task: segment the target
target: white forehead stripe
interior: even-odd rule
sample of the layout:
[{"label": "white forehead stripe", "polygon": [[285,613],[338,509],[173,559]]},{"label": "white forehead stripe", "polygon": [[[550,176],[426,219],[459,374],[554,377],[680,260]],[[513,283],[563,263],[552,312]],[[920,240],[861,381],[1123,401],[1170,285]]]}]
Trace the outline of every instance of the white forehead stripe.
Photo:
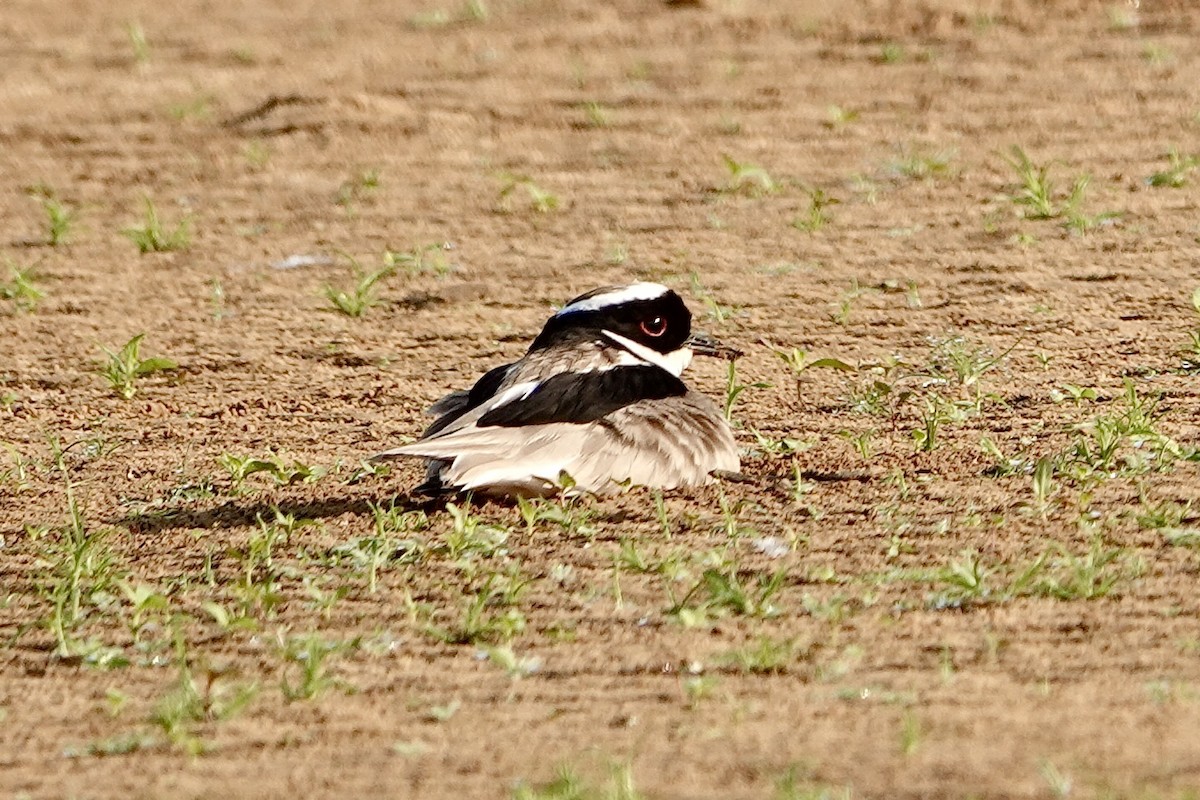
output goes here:
[{"label": "white forehead stripe", "polygon": [[661,297],[669,291],[668,287],[653,282],[637,282],[627,286],[597,295],[566,305],[555,314],[557,318],[571,313],[593,311],[608,307],[620,305],[627,302],[651,300]]}]

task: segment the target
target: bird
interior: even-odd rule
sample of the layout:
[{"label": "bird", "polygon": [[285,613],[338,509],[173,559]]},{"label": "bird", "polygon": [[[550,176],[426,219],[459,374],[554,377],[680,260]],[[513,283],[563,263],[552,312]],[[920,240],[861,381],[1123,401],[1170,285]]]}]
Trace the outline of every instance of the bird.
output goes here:
[{"label": "bird", "polygon": [[736,359],[740,353],[703,335],[692,336],[690,312],[680,295],[662,284],[642,281],[593,289],[570,300],[548,319],[521,359],[495,367],[481,376],[469,390],[449,393],[427,409],[436,418],[417,441],[374,455],[372,462],[407,457],[427,459],[427,480],[413,491],[424,494],[472,493],[489,496],[552,496],[558,493],[607,495],[631,485],[667,489],[703,485],[724,474],[738,474],[741,462],[730,424],[712,400],[688,387],[680,378],[695,353]]}]

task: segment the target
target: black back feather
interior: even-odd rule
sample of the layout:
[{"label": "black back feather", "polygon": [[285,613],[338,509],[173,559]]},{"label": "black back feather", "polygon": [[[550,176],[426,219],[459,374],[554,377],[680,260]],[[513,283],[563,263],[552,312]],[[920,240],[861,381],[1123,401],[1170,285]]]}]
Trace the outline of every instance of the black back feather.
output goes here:
[{"label": "black back feather", "polygon": [[556,374],[541,382],[527,397],[505,404],[482,415],[476,424],[480,427],[509,427],[553,423],[586,423],[596,421],[619,409],[638,401],[662,399],[687,394],[686,386],[679,378],[656,366],[619,366],[605,370]]}]

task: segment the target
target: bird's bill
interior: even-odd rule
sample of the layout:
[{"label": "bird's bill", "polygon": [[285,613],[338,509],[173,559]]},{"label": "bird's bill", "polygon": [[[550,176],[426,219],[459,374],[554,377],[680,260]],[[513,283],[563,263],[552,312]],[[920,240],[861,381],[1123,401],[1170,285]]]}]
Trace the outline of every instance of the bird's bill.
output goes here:
[{"label": "bird's bill", "polygon": [[743,352],[735,348],[723,344],[708,334],[702,333],[695,333],[684,342],[695,354],[716,357],[732,361],[742,356]]}]

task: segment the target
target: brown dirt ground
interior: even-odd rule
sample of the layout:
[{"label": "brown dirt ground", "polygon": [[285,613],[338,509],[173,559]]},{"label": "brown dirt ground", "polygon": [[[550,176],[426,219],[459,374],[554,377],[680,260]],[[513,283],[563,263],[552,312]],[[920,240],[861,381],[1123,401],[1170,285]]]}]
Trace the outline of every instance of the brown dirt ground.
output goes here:
[{"label": "brown dirt ground", "polygon": [[[103,2],[9,0],[0,16],[0,256],[34,272],[45,297],[30,313],[0,299],[0,792],[9,797],[395,796],[498,797],[551,780],[562,764],[602,788],[612,764],[628,764],[638,791],[650,798],[867,797],[1185,797],[1200,784],[1200,603],[1185,505],[1200,496],[1193,462],[1143,463],[1153,444],[1121,439],[1113,465],[1090,476],[1075,449],[1102,415],[1120,416],[1125,378],[1156,406],[1154,426],[1188,454],[1200,435],[1200,393],[1180,354],[1198,320],[1188,301],[1200,260],[1197,173],[1181,189],[1148,186],[1169,151],[1200,152],[1200,12],[1191,3],[1001,0],[855,3],[486,1],[486,18],[414,2]],[[491,503],[476,514],[508,532],[503,548],[454,558],[449,514],[431,505],[421,557],[388,561],[372,594],[364,571],[334,549],[374,535],[372,502],[407,509],[417,464],[351,482],[359,458],[420,431],[426,403],[522,350],[553,304],[594,286],[635,278],[662,279],[689,297],[701,326],[747,351],[738,375],[749,384],[735,408],[749,482],[667,495],[668,539],[646,491],[573,509],[591,531],[545,521],[528,531],[517,509]],[[83,580],[82,611],[62,653],[50,628],[67,514],[64,474],[54,468],[50,438],[71,446],[63,460],[90,534],[106,542],[113,563]],[[527,625],[506,643],[539,668],[517,679],[486,655],[487,642],[444,644],[428,628],[453,625],[493,573],[532,581],[509,610],[490,603],[484,615],[522,614]],[[1060,205],[1075,175],[1089,174],[1082,231],[1020,216],[1006,150],[1015,143],[1052,170]],[[240,608],[246,548],[272,507],[317,522],[284,538],[256,578],[276,581],[277,605],[249,602],[254,630],[219,628],[204,603]],[[374,269],[382,252],[450,241],[429,259],[452,270],[390,276],[362,319],[332,313],[321,289],[351,281],[347,252]],[[912,365],[888,377],[913,393],[873,415],[854,404],[872,379],[815,367],[795,379],[768,345],[866,364],[897,355]],[[699,589],[682,617],[668,609],[719,558],[750,587],[784,570],[772,614],[737,613]],[[145,331],[145,352],[175,358],[179,372],[143,378],[132,401],[115,396],[96,372],[102,351]],[[143,195],[171,222],[190,217],[194,236],[186,251],[140,255],[119,231],[137,222]],[[218,457],[266,453],[329,469],[318,481],[279,485],[258,474],[236,492]],[[209,707],[173,737],[155,721],[181,682],[171,643],[174,617],[198,691],[212,679]],[[322,661],[335,681],[310,701],[284,698],[301,674],[279,643],[310,634],[341,645]],[[953,338],[1001,357],[970,387],[931,380]],[[933,451],[919,451],[911,433],[935,396],[945,404],[982,397],[976,413],[944,423]],[[34,189],[47,186],[79,214],[69,243],[50,248]],[[953,604],[946,566],[977,552],[991,595]],[[738,668],[728,653],[768,637],[789,655],[767,673]],[[722,154],[769,171],[775,192],[731,191]],[[504,174],[527,175],[560,203],[538,214],[520,189],[503,199]],[[141,615],[105,575],[156,589],[168,602]],[[1044,511],[1037,507],[1028,468],[1043,456],[1059,466]],[[800,230],[815,186],[836,200],[818,231]],[[690,380],[716,398],[725,391],[722,365],[700,362]],[[242,712],[218,720],[222,698],[248,684],[259,690]],[[618,554],[631,541],[650,566],[675,560],[681,573],[638,571]],[[800,440],[796,455],[763,452],[750,431]],[[1116,558],[1079,587],[1091,541]],[[979,442],[985,436],[1020,463],[1001,476]],[[1050,556],[1024,592],[1004,589],[1039,553]],[[271,265],[293,254],[334,255],[334,262],[286,270]],[[1065,384],[1097,389],[1096,400],[1053,401]],[[753,542],[774,536],[790,549],[772,559]],[[138,61],[128,31],[137,22],[150,50]],[[735,311],[723,321],[705,312],[704,294]],[[737,512],[739,536],[726,533],[722,502]],[[311,589],[345,596],[322,610]],[[873,431],[866,459],[851,438]]]}]

